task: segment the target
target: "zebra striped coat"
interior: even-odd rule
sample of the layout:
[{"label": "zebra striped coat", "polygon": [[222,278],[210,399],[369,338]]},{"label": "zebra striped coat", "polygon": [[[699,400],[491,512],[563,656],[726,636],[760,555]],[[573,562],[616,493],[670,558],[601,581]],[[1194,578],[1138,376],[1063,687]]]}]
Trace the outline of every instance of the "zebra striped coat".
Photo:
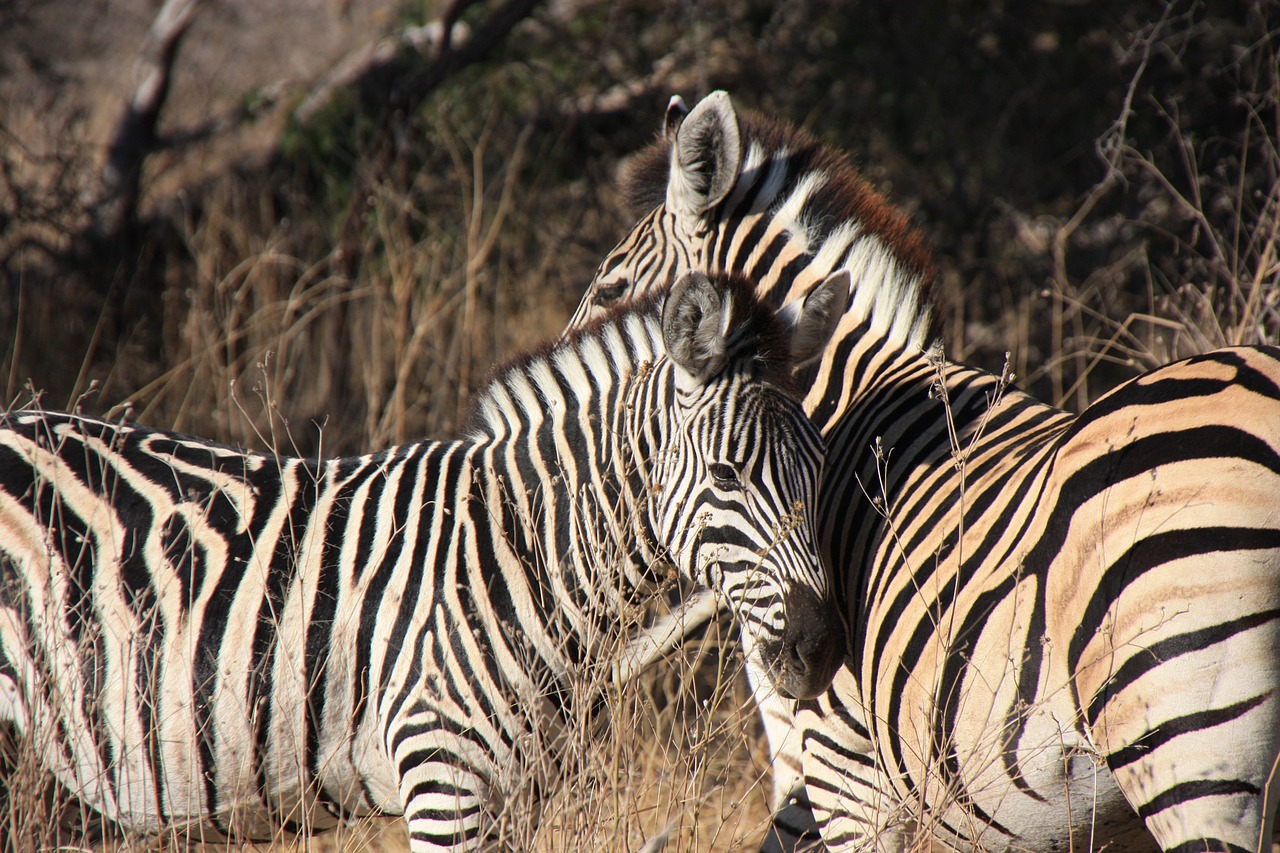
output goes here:
[{"label": "zebra striped coat", "polygon": [[[843,632],[817,553],[809,517],[822,461],[820,438],[789,393],[791,345],[823,344],[841,310],[772,313],[742,280],[690,275],[660,301],[648,300],[500,371],[481,397],[467,438],[398,447],[368,456],[318,461],[246,453],[196,438],[68,414],[23,410],[0,417],[0,719],[14,721],[60,782],[109,819],[139,830],[207,823],[226,836],[260,836],[280,827],[319,827],[365,812],[404,813],[413,851],[470,850],[490,839],[506,793],[539,745],[552,750],[572,718],[575,684],[600,684],[625,619],[658,580],[655,565],[669,561],[685,579],[709,584],[741,619],[756,658],[782,693],[811,697],[825,689],[839,663]],[[829,289],[843,295],[848,283],[837,276]]]},{"label": "zebra striped coat", "polygon": [[775,756],[775,785],[795,801],[777,814],[770,849],[813,839],[814,818],[829,849],[901,850],[923,838],[969,850],[1253,850],[1271,836],[1279,781],[1271,778],[1280,747],[1280,350],[1264,347],[1223,350],[1164,367],[1118,388],[1075,419],[1009,387],[1007,380],[928,353],[930,261],[918,238],[837,154],[796,129],[737,112],[723,92],[706,97],[690,114],[673,98],[662,139],[637,157],[631,196],[652,209],[603,263],[573,322],[580,322],[616,298],[642,292],[688,267],[750,274],[766,302],[791,305],[836,269],[849,272],[854,293],[823,358],[801,376],[806,409],[824,433],[829,453],[817,510],[820,547],[834,569],[851,631],[848,664],[817,701],[782,702],[758,674],[754,681]]}]

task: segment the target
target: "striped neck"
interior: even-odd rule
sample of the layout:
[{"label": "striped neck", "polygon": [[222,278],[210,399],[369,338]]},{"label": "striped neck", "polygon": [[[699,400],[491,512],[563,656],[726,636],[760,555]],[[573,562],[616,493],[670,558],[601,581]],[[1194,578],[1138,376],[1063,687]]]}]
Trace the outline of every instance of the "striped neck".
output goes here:
[{"label": "striped neck", "polygon": [[510,556],[524,563],[564,594],[564,601],[593,611],[592,623],[605,623],[632,605],[631,599],[651,586],[649,569],[656,558],[645,463],[662,444],[663,418],[634,403],[656,386],[669,385],[674,367],[664,356],[659,322],[654,314],[623,314],[622,324],[608,323],[554,349],[544,349],[510,363],[497,372],[474,408],[469,435],[476,443],[478,488],[511,551]]},{"label": "striped neck", "polygon": [[[1032,455],[1047,453],[1071,425],[1073,417],[1011,386],[1011,377],[944,360],[939,350],[923,353],[864,336],[843,352],[848,394],[822,400],[810,415],[822,426],[829,452],[826,471],[837,478],[823,486],[817,522],[823,555],[833,565],[860,568],[836,574],[846,586],[839,591],[847,605],[854,659],[861,659],[867,611],[898,578],[935,569],[952,551],[965,525],[963,520],[999,494],[1009,467],[1021,465]],[[976,561],[986,552],[982,544],[970,542],[967,553]]]}]

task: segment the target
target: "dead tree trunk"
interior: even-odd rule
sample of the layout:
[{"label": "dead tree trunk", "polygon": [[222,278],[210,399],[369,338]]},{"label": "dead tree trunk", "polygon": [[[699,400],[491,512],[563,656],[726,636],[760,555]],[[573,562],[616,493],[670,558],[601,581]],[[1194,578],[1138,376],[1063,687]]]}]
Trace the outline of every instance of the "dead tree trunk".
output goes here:
[{"label": "dead tree trunk", "polygon": [[192,22],[201,0],[166,0],[153,21],[140,53],[136,86],[127,101],[110,141],[98,186],[89,203],[90,233],[99,240],[115,240],[135,220],[142,172],[146,158],[157,148],[159,116],[169,93],[172,71],[180,43]]}]

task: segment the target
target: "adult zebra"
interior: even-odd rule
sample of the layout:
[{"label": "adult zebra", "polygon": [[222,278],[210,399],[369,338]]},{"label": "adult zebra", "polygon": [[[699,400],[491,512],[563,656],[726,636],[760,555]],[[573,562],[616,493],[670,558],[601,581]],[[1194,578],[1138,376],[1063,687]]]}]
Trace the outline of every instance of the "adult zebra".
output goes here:
[{"label": "adult zebra", "polygon": [[[500,370],[480,399],[465,439],[416,443],[361,457],[315,461],[242,452],[196,438],[68,414],[23,410],[0,417],[0,716],[18,723],[62,783],[109,819],[143,831],[206,822],[228,837],[261,835],[281,826],[322,826],[369,811],[405,814],[413,851],[470,850],[490,841],[514,768],[528,769],[525,752],[567,733],[575,685],[603,677],[620,631],[669,561],[686,580],[704,583],[725,597],[778,691],[803,698],[823,691],[839,664],[842,628],[817,554],[809,516],[822,462],[820,438],[789,391],[792,358],[806,359],[822,347],[844,305],[824,297],[774,315],[741,279],[690,274],[657,299],[648,299]],[[849,284],[837,275],[819,292],[844,297]]]},{"label": "adult zebra", "polygon": [[812,841],[815,818],[830,849],[900,850],[924,837],[962,849],[1045,851],[1074,849],[1253,850],[1271,835],[1278,781],[1269,783],[1280,741],[1280,349],[1236,347],[1166,366],[1119,388],[1075,418],[1008,387],[1008,381],[928,352],[930,258],[906,222],[859,178],[844,158],[793,127],[735,111],[727,95],[717,91],[688,112],[677,97],[666,111],[663,137],[638,155],[630,180],[630,198],[650,211],[603,262],[572,323],[581,323],[615,299],[643,292],[689,267],[746,273],[772,305],[788,305],[835,271],[848,271],[854,292],[823,357],[800,376],[807,410],[827,440],[828,456],[817,512],[820,547],[834,569],[850,632],[849,664],[819,701],[787,703],[753,677],[774,754],[775,792],[794,798],[777,814],[767,849]]}]

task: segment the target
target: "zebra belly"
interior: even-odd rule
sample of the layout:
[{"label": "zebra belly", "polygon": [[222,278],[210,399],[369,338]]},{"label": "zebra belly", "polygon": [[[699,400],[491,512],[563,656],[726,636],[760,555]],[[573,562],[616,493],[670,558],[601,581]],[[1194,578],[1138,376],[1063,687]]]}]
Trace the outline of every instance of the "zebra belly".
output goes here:
[{"label": "zebra belly", "polygon": [[[882,772],[887,763],[883,730],[866,738],[858,731],[874,732],[877,727],[865,727],[857,705],[830,704],[833,695],[857,700],[848,671],[843,669],[836,682],[839,692],[824,698],[821,709],[800,710],[796,720],[806,733],[804,758],[808,791],[827,846],[831,851],[907,851],[928,840],[934,850],[981,851],[1091,851],[1107,845],[1136,853],[1158,849],[1085,736],[1078,728],[1058,726],[1058,715],[1070,719],[1069,703],[1046,703],[1020,722],[1018,744],[1004,743],[1010,761],[991,751],[991,739],[958,747],[948,770],[945,757],[939,755],[929,764],[914,764],[909,774],[892,778]],[[971,707],[979,707],[978,696],[970,694]],[[906,752],[921,754],[918,743]]]}]

